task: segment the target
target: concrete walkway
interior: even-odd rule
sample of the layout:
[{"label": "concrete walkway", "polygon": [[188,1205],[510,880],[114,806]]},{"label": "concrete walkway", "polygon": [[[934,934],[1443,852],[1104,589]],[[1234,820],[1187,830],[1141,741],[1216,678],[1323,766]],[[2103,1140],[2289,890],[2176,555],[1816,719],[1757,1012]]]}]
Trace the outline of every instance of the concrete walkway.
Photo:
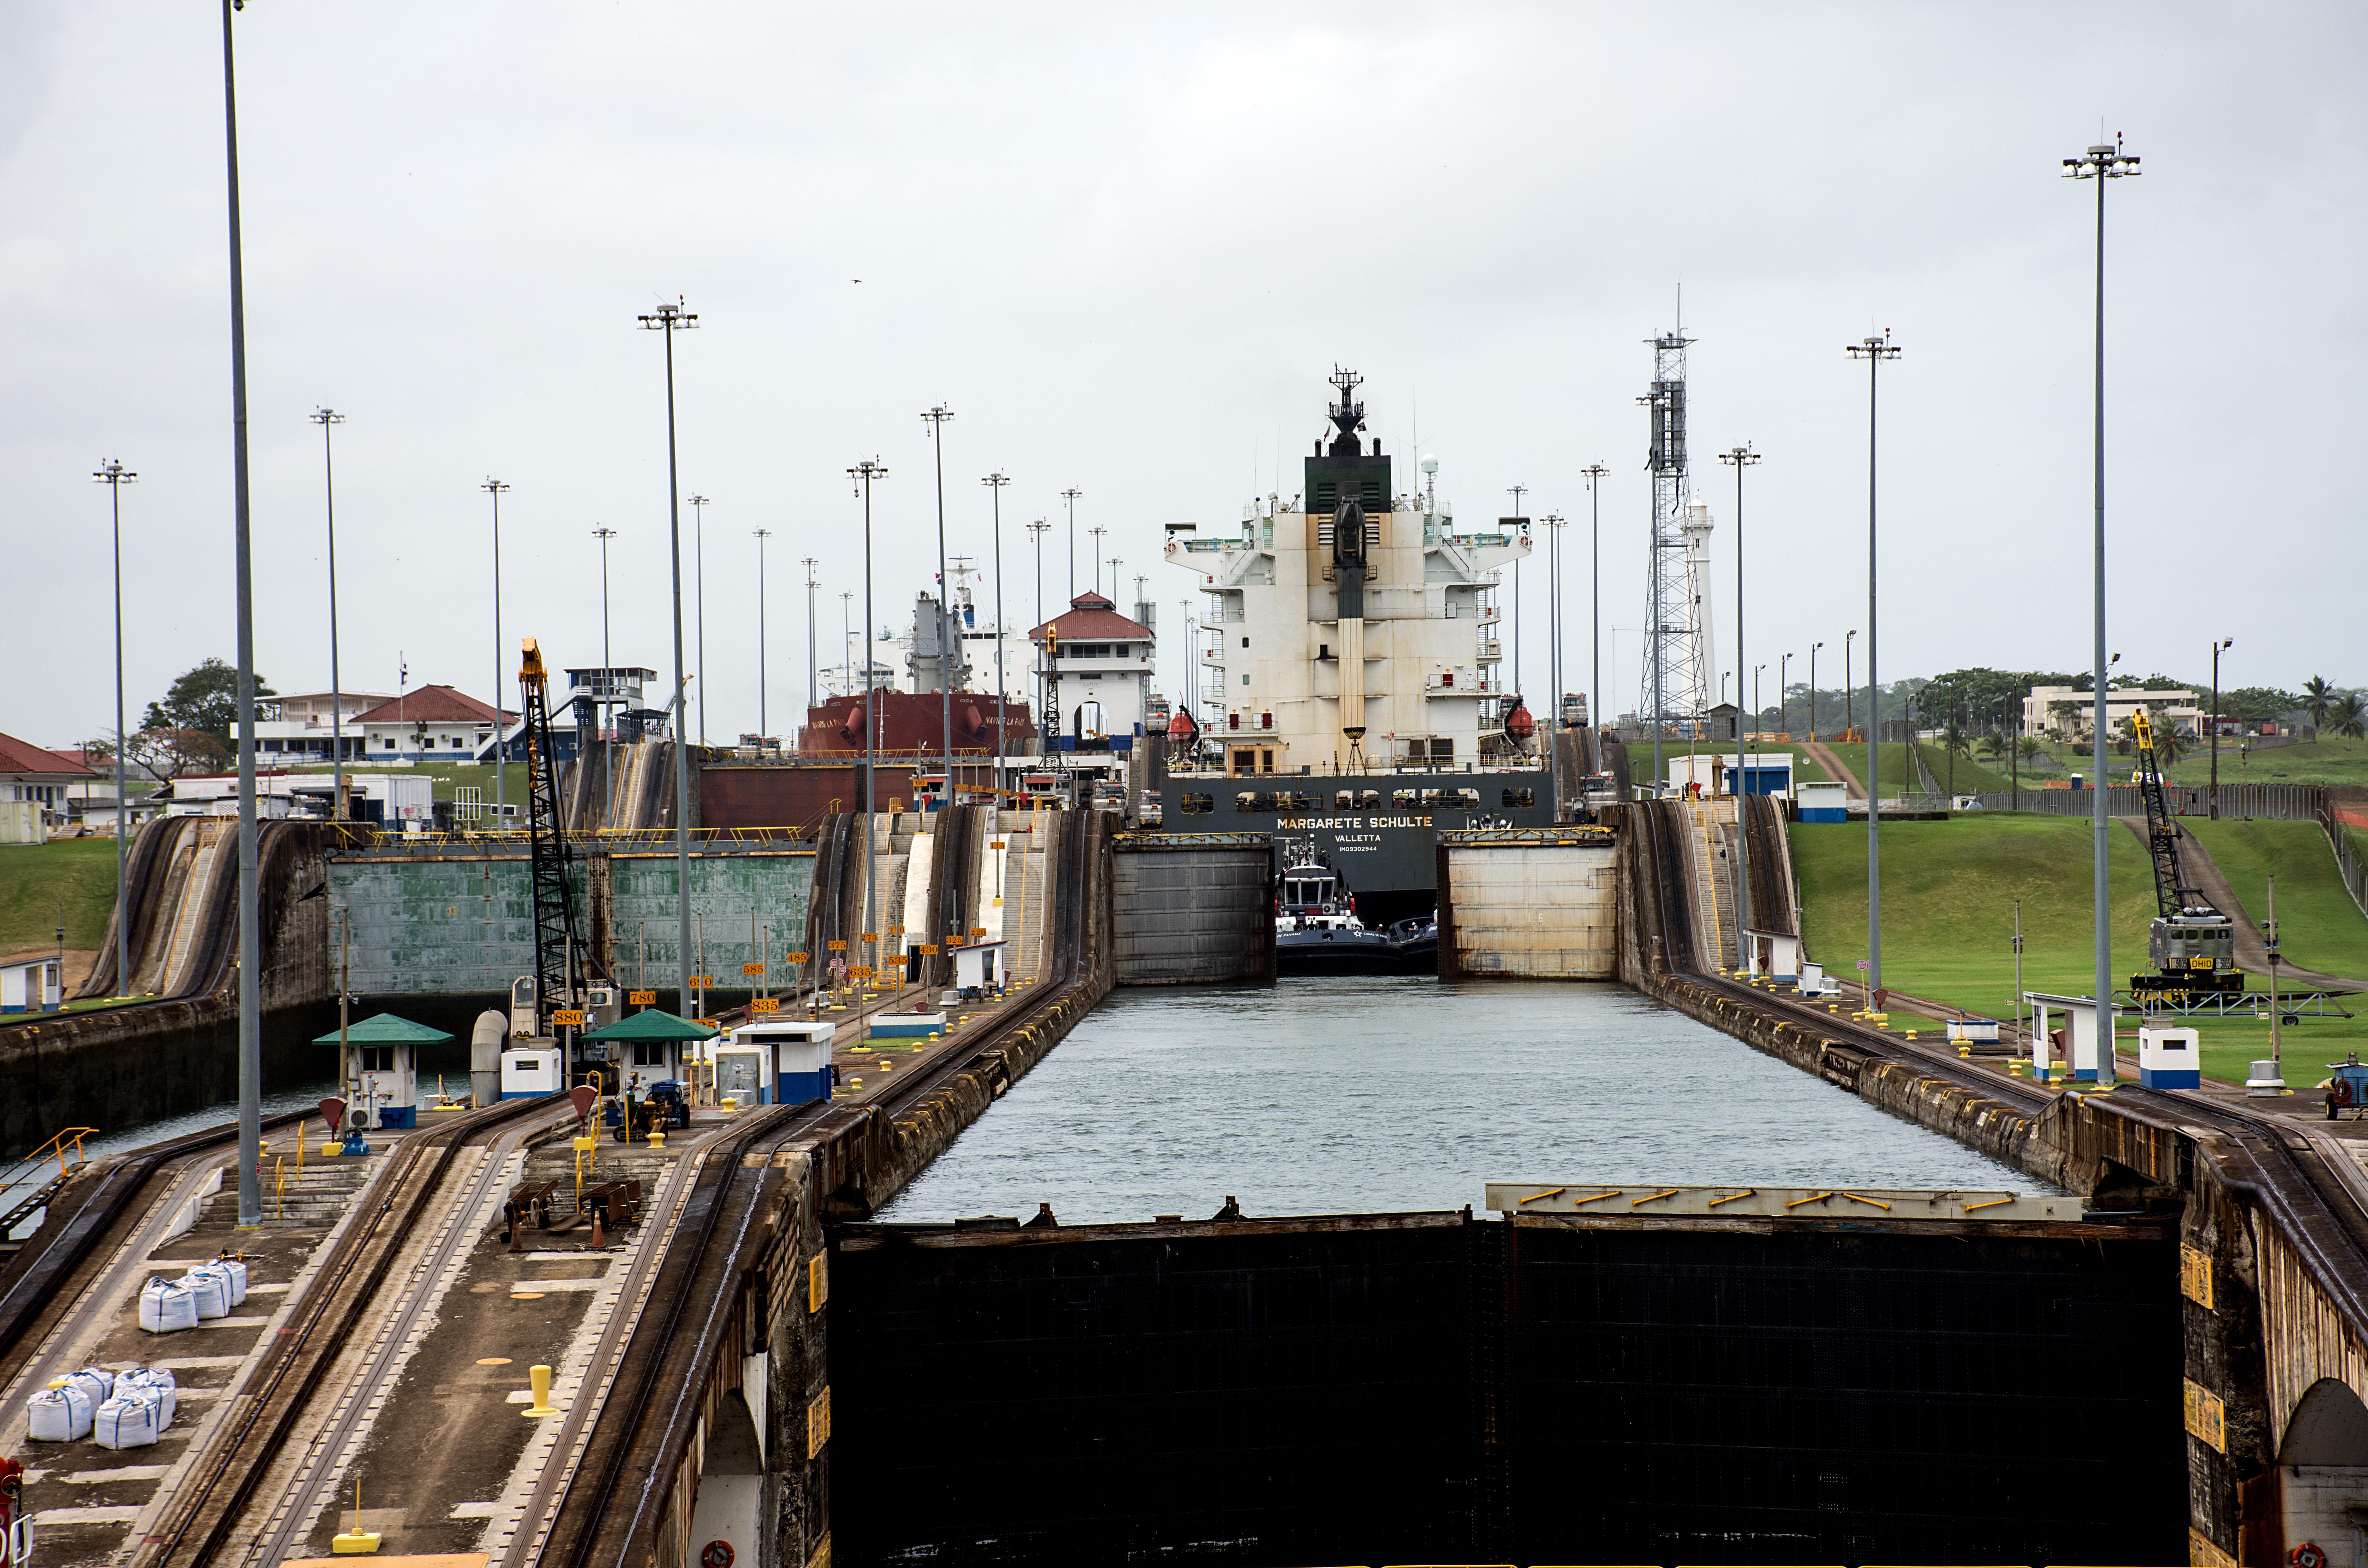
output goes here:
[{"label": "concrete walkway", "polygon": [[1809,740],[1800,743],[1804,753],[1822,767],[1829,778],[1845,782],[1848,799],[1864,801],[1866,792],[1855,774],[1841,759],[1829,744],[1819,741]]},{"label": "concrete walkway", "polygon": [[[2266,945],[2260,929],[2205,847],[2192,834],[2181,833],[2180,853],[2181,865],[2193,879],[2198,889],[2234,923],[2235,949],[2239,969],[2265,976],[2271,971]],[[2288,962],[2278,965],[2280,982],[2304,989],[2368,991],[2368,983],[2303,969]],[[2147,847],[2147,826],[2142,817],[2121,816],[2114,819],[2131,831],[2144,848]]]}]

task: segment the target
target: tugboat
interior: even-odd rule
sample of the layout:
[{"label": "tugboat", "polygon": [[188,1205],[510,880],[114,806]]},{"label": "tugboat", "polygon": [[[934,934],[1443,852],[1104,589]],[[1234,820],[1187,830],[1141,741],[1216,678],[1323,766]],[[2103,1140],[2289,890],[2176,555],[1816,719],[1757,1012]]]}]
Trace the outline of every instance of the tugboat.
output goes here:
[{"label": "tugboat", "polygon": [[1338,873],[1316,854],[1310,840],[1292,840],[1283,848],[1287,862],[1280,877],[1276,925],[1276,965],[1278,975],[1395,973],[1401,967],[1399,952],[1388,935],[1368,928],[1356,914],[1354,897],[1345,889]]}]

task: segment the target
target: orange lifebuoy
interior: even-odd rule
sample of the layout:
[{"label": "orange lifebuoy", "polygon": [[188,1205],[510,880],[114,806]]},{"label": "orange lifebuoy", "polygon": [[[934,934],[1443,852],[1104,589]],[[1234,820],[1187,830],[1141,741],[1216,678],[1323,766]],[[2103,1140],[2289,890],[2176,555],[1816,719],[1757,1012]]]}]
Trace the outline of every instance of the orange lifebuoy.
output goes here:
[{"label": "orange lifebuoy", "polygon": [[2315,1543],[2305,1542],[2294,1548],[2290,1551],[2288,1560],[2293,1568],[2328,1568],[2329,1559],[2325,1551]]},{"label": "orange lifebuoy", "polygon": [[2351,1107],[2354,1103],[2353,1088],[2349,1078],[2338,1075],[2331,1086],[2331,1097],[2339,1107]]}]

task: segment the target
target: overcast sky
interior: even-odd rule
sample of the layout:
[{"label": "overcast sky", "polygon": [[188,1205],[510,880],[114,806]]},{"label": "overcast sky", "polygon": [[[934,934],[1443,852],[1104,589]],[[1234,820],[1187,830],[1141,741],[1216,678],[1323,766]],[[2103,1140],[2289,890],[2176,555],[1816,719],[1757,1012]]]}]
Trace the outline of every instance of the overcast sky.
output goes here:
[{"label": "overcast sky", "polygon": [[[2112,640],[2126,668],[2202,676],[2213,636],[2235,636],[2227,684],[2362,683],[2360,570],[2368,13],[2356,6],[401,6],[259,0],[238,17],[259,669],[283,691],[328,684],[320,431],[306,415],[336,406],[343,667],[349,690],[445,681],[484,697],[495,677],[487,476],[504,479],[502,670],[529,633],[561,665],[599,662],[598,526],[610,526],[614,658],[670,670],[663,348],[633,318],[680,294],[701,321],[677,347],[683,494],[704,494],[708,735],[721,742],[758,722],[756,540],[768,541],[770,730],[790,733],[807,688],[803,566],[817,557],[825,651],[862,567],[860,513],[844,470],[876,454],[875,614],[901,628],[935,563],[934,455],[919,414],[942,402],[949,548],[992,555],[987,472],[1003,470],[1005,600],[1019,624],[1036,608],[1027,520],[1047,517],[1046,603],[1067,586],[1062,490],[1177,625],[1193,579],[1156,562],[1166,523],[1231,528],[1255,492],[1294,494],[1336,361],[1356,368],[1386,450],[1434,452],[1460,520],[1554,510],[1581,519],[1565,596],[1569,687],[1587,684],[1586,464],[1602,461],[1603,681],[1611,711],[1635,705],[1637,636],[1645,606],[1645,338],[1669,326],[1683,285],[1697,483],[1715,505],[1720,664],[1733,665],[1733,479],[1708,454],[1749,440],[1766,455],[1748,479],[1752,663],[1823,640],[1820,684],[1865,614],[1867,374],[1842,345],[1888,327],[1905,353],[1883,372],[1883,675],[2085,665],[2089,644],[2092,190],[2059,179],[2059,159],[2119,131],[2146,172],[2109,193]],[[218,19],[204,3],[0,6],[0,730],[60,745],[111,727],[105,458],[122,460],[130,717],[191,663],[233,653],[229,346]],[[1524,684],[1546,691],[1543,558],[1522,573]],[[1181,637],[1169,635],[1162,685],[1182,686]]]}]

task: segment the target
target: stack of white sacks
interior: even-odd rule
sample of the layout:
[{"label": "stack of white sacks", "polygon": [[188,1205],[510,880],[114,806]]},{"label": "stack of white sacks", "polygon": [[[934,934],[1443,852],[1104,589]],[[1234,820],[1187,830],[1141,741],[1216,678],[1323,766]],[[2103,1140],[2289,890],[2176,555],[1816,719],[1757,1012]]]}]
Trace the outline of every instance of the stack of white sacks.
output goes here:
[{"label": "stack of white sacks", "polygon": [[196,1327],[200,1321],[221,1318],[246,1301],[248,1271],[244,1260],[223,1258],[192,1267],[180,1280],[153,1277],[140,1297],[140,1323],[143,1330],[161,1334]]},{"label": "stack of white sacks", "polygon": [[177,1415],[177,1390],[173,1371],[165,1368],[136,1369],[115,1374],[94,1366],[59,1379],[28,1401],[28,1437],[36,1441],[71,1441],[90,1438],[105,1449],[120,1449],[154,1444]]}]

